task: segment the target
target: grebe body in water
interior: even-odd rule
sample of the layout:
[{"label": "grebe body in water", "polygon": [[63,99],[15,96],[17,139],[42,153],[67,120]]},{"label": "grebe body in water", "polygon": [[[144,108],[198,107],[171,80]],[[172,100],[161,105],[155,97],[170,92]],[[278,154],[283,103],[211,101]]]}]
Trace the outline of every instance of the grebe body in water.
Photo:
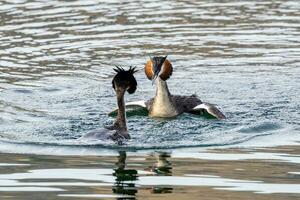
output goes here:
[{"label": "grebe body in water", "polygon": [[152,98],[146,102],[146,106],[149,111],[149,115],[152,117],[173,117],[181,114],[185,112],[189,113],[200,114],[206,112],[211,115],[218,119],[224,119],[225,115],[218,109],[214,105],[207,103],[203,102],[195,95],[186,96],[182,95],[172,95],[169,90],[167,84],[166,80],[170,78],[172,74],[173,70],[173,66],[167,58],[167,56],[163,57],[151,57],[148,61],[145,66],[145,73],[148,79],[156,82],[156,94],[154,98]]},{"label": "grebe body in water", "polygon": [[117,72],[112,81],[112,86],[116,93],[117,99],[118,111],[117,116],[114,123],[110,126],[100,129],[94,130],[88,133],[80,138],[82,140],[106,140],[110,139],[119,142],[121,142],[126,139],[130,139],[130,135],[128,134],[126,122],[126,116],[124,96],[127,90],[128,94],[132,94],[136,91],[137,85],[136,78],[132,75],[136,72],[135,68],[131,68],[131,66],[129,70],[125,70],[122,68],[118,67],[113,70]]}]

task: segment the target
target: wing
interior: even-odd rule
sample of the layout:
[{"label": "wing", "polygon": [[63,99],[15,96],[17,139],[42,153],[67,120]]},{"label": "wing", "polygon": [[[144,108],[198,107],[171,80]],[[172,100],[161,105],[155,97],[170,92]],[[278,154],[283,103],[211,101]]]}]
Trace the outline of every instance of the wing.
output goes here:
[{"label": "wing", "polygon": [[105,140],[109,139],[109,136],[114,134],[117,131],[115,130],[110,130],[103,128],[99,129],[96,129],[89,132],[77,139],[81,141],[98,140],[98,141],[101,140]]},{"label": "wing", "polygon": [[[127,116],[136,115],[148,115],[147,102],[143,101],[134,101],[136,102],[131,102],[125,103],[126,111]],[[119,108],[117,108],[107,114],[112,117],[113,117],[117,115],[118,109]]]},{"label": "wing", "polygon": [[115,142],[120,145],[125,143],[127,139],[130,139],[130,136],[127,131],[125,131],[111,130],[106,128],[102,128],[100,129],[96,129],[91,131],[77,139],[80,143],[83,143],[91,145],[100,144],[109,140],[113,140]]},{"label": "wing", "polygon": [[209,117],[213,117],[219,119],[224,119],[226,118],[224,114],[217,108],[213,105],[209,103],[202,102],[196,95],[187,96],[175,95],[171,95],[172,101],[180,112],[181,113],[185,112],[195,114],[201,115],[202,114],[206,115],[205,114]]},{"label": "wing", "polygon": [[177,109],[180,114],[186,112],[190,112],[198,105],[202,103],[202,101],[195,95],[188,96],[176,95],[171,95],[171,99],[174,105]]},{"label": "wing", "polygon": [[203,102],[203,103],[200,104],[193,108],[194,109],[190,112],[196,114],[197,113],[201,112],[200,113],[204,111],[205,112],[206,112],[210,115],[216,118],[222,120],[220,119],[224,119],[226,118],[224,114],[217,108],[213,105],[212,104]]}]

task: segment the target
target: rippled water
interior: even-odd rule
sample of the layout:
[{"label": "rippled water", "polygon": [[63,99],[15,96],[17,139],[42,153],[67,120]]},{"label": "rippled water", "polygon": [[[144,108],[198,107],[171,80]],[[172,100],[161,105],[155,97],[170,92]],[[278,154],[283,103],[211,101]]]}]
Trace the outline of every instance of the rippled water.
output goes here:
[{"label": "rippled water", "polygon": [[[300,4],[298,0],[232,1],[213,1],[209,0],[195,1],[145,1],[98,1],[94,0],[60,1],[7,0],[0,2],[0,152],[21,154],[0,154],[0,199],[90,199],[198,199],[200,193],[203,200],[220,199],[298,199],[300,190],[299,177],[300,105],[299,101],[300,91]],[[144,75],[143,68],[149,55],[168,55],[175,69],[168,83],[172,94],[196,94],[204,101],[216,104],[227,116],[227,120],[221,121],[185,114],[171,120],[153,119],[146,116],[128,116],[129,132],[133,138],[126,144],[119,146],[111,142],[103,141],[96,145],[91,143],[83,144],[75,140],[89,131],[111,123],[115,120],[106,114],[116,106],[116,99],[111,84],[114,66],[136,66],[140,71],[136,74],[138,88],[135,94],[126,96],[127,101],[147,99],[154,95],[155,89]],[[278,146],[270,149],[265,146]]]},{"label": "rippled water", "polygon": [[[299,45],[300,33],[300,3],[296,1],[200,1],[196,2],[182,1],[38,1],[15,0],[17,1],[1,1],[0,6],[1,23],[0,28],[0,125],[1,143],[0,151],[21,152],[24,145],[15,145],[14,149],[8,148],[16,143],[35,145],[41,143],[65,145],[81,145],[74,140],[88,131],[101,127],[114,121],[106,115],[116,104],[115,95],[111,87],[111,80],[114,74],[112,66],[136,66],[140,70],[136,75],[139,86],[135,94],[127,97],[128,101],[133,100],[148,99],[154,95],[155,89],[145,77],[143,67],[149,55],[168,55],[175,68],[174,74],[168,82],[172,93],[183,94],[197,93],[203,101],[214,103],[229,117],[224,122],[188,115],[183,115],[172,120],[160,120],[142,116],[134,116],[127,119],[132,140],[124,148],[133,149],[141,149],[216,146],[239,144],[243,146],[246,141],[254,141],[263,145],[272,145],[278,141],[286,143],[299,141],[299,105],[300,51]],[[116,147],[114,143],[103,142],[98,145],[112,148]],[[256,138],[264,135],[262,140]]]}]

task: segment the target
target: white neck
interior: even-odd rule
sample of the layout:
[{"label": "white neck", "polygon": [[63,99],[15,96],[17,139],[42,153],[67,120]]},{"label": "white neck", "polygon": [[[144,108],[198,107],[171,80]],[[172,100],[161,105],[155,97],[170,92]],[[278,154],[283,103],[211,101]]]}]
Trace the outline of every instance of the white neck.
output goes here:
[{"label": "white neck", "polygon": [[176,110],[176,109],[172,103],[170,95],[166,81],[164,81],[159,77],[158,77],[156,82],[157,82],[156,96],[155,96],[150,115],[154,117],[173,117],[177,115],[178,115],[178,112]]},{"label": "white neck", "polygon": [[169,99],[170,94],[166,81],[163,81],[159,76],[156,81],[157,86],[156,91],[156,97],[163,98],[166,100]]}]

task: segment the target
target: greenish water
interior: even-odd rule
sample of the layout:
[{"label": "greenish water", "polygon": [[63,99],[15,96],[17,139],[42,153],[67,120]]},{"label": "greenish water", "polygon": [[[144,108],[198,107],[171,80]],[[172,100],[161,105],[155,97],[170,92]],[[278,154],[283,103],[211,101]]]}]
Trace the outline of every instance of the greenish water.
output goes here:
[{"label": "greenish water", "polygon": [[[134,0],[124,1],[64,1],[15,0],[0,2],[0,148],[1,156],[0,199],[56,199],[85,198],[192,199],[228,199],[295,199],[299,198],[299,122],[300,38],[300,4],[297,0],[259,1],[138,1]],[[111,85],[114,66],[136,66],[139,70],[136,74],[138,88],[135,94],[126,96],[126,101],[147,100],[155,95],[155,88],[142,72],[149,55],[167,55],[175,70],[168,83],[171,93],[184,95],[197,94],[201,100],[216,104],[228,118],[222,121],[185,114],[170,120],[153,119],[143,115],[128,115],[128,128],[132,139],[121,147],[109,141],[100,141],[96,143],[80,143],[77,139],[89,131],[111,124],[114,119],[106,114],[116,107],[115,95]],[[171,164],[161,171],[152,171],[159,162],[159,152],[164,152],[164,158]],[[118,169],[117,161],[124,158],[118,152],[126,152],[129,163],[125,169]],[[118,178],[125,185],[125,189],[118,185]],[[124,197],[125,193],[128,188],[130,197]],[[274,147],[267,150],[263,147]],[[20,166],[13,163],[26,164]]]}]

